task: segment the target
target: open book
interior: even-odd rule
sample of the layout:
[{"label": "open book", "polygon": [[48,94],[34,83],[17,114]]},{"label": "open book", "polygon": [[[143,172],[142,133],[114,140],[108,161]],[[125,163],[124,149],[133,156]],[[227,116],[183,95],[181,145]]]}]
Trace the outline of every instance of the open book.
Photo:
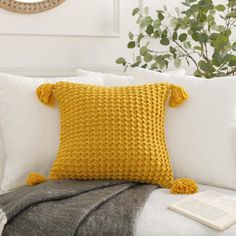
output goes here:
[{"label": "open book", "polygon": [[213,228],[217,230],[223,230],[235,223],[236,223],[236,198],[214,191],[206,191],[193,195],[189,196],[182,200],[168,206],[168,208],[179,213],[189,217],[208,226]]}]

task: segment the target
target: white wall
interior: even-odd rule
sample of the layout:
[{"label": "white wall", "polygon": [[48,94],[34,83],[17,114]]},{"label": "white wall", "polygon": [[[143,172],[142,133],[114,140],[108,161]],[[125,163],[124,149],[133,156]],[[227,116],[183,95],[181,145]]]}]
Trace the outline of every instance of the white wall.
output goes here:
[{"label": "white wall", "polygon": [[131,55],[126,46],[128,39],[127,34],[129,30],[137,28],[131,14],[133,8],[138,6],[139,0],[66,0],[66,2],[53,10],[38,14],[32,15],[22,15],[9,12],[0,8],[0,70],[18,72],[21,74],[33,74],[39,70],[44,74],[57,73],[62,75],[72,72],[74,68],[79,67],[106,70],[122,69],[114,63],[115,59],[120,56]]},{"label": "white wall", "polygon": [[[43,13],[32,15],[24,15],[13,13],[0,9],[0,71],[5,71],[16,72],[20,74],[36,75],[40,74],[51,75],[56,75],[73,74],[75,68],[79,67],[96,70],[107,71],[118,71],[123,69],[114,63],[115,59],[120,56],[132,58],[132,51],[126,48],[128,40],[127,34],[130,30],[134,31],[138,30],[135,20],[131,15],[132,9],[140,4],[150,6],[152,11],[159,9],[165,4],[168,8],[173,10],[175,6],[181,6],[182,0],[80,0],[66,0],[63,4],[56,8]],[[225,2],[225,0],[215,0],[218,2]]]}]

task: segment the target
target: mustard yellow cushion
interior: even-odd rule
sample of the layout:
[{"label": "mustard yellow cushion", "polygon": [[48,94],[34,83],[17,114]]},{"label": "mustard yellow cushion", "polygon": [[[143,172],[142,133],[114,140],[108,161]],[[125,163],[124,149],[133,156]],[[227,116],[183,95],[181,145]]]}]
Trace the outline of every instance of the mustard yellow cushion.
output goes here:
[{"label": "mustard yellow cushion", "polygon": [[167,99],[171,91],[170,106],[176,106],[182,103],[187,96],[183,89],[165,83],[141,86],[119,87],[108,88],[64,82],[60,82],[53,85],[45,84],[38,88],[37,94],[41,101],[48,105],[53,106],[55,97],[59,105],[61,116],[61,132],[59,152],[51,170],[49,178],[54,180],[61,179],[80,179],[84,180],[95,179],[118,179],[158,184],[164,187],[170,187],[173,182],[173,173],[168,154],[165,139],[164,126],[166,103]]}]

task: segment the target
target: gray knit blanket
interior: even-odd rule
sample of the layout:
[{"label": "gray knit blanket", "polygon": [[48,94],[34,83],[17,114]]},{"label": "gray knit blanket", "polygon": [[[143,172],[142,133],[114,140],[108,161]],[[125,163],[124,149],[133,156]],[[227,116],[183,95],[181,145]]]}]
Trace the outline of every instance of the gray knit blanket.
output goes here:
[{"label": "gray knit blanket", "polygon": [[0,195],[0,231],[3,236],[86,236],[129,236],[133,235],[136,216],[144,204],[149,194],[158,186],[119,181],[87,181],[65,180],[59,181],[48,181],[42,184],[33,187],[25,186],[8,193]]}]

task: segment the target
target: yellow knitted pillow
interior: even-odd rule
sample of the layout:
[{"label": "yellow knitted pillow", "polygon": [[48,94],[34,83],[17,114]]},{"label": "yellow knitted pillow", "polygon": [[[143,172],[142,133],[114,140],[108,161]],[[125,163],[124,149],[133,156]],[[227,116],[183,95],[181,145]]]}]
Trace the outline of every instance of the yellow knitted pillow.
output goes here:
[{"label": "yellow knitted pillow", "polygon": [[164,187],[171,187],[174,181],[172,168],[170,163],[165,140],[164,125],[166,101],[170,94],[170,106],[174,107],[181,104],[188,96],[183,89],[166,83],[141,86],[117,87],[113,87],[109,88],[63,82],[53,84],[45,84],[39,87],[37,91],[37,95],[42,102],[50,106],[54,106],[54,95],[57,100],[60,108],[61,118],[61,129],[60,146],[57,158],[52,167],[49,178],[54,180],[61,179],[80,179],[84,180],[95,179],[118,179],[149,183],[158,184]]}]

